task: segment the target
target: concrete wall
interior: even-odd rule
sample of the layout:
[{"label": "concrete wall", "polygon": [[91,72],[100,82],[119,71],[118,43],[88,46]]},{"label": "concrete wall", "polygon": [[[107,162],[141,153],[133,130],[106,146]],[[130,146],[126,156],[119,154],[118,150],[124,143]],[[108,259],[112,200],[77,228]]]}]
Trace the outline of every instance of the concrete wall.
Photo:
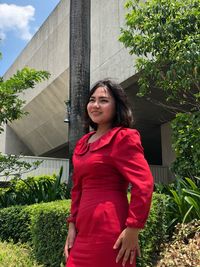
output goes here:
[{"label": "concrete wall", "polygon": [[28,148],[19,138],[15,133],[10,126],[7,125],[5,129],[5,134],[6,138],[5,143],[5,154],[17,154],[28,155],[32,155],[32,153]]},{"label": "concrete wall", "polygon": [[122,44],[118,40],[120,33],[120,29],[124,24],[124,20],[125,14],[124,5],[126,1],[122,0],[92,0],[91,3],[91,70],[91,84],[102,78],[109,77],[114,79],[121,83],[135,74],[134,63],[135,57],[128,54],[128,50],[124,48]]},{"label": "concrete wall", "polygon": [[161,125],[161,134],[162,152],[162,162],[164,166],[170,166],[171,164],[175,159],[175,154],[172,148],[172,135],[170,123],[166,123]]},{"label": "concrete wall", "polygon": [[[67,144],[68,126],[63,123],[65,116],[65,107],[64,100],[69,99],[69,25],[69,0],[61,0],[57,7],[47,19],[10,68],[5,75],[5,79],[9,77],[19,69],[27,65],[34,68],[48,70],[51,74],[50,79],[36,86],[35,90],[28,90],[21,96],[26,102],[24,110],[30,113],[21,119],[9,124],[9,136],[5,133],[0,136],[0,141],[1,151],[5,153],[5,147],[11,153],[19,153],[26,148],[28,154],[39,155],[48,155],[48,152],[53,151]],[[128,55],[128,52],[118,40],[120,33],[120,27],[123,27],[125,14],[124,6],[125,0],[91,0],[91,84],[100,79],[107,77],[113,78],[127,87],[134,87],[135,76],[134,62],[136,57]],[[162,137],[162,149],[163,165],[168,166],[174,158],[171,148],[170,131],[167,125],[163,125],[161,133]],[[139,105],[138,109],[140,113],[145,115],[145,125],[155,124],[155,121],[150,120],[147,124],[147,117],[149,112],[144,112]],[[12,132],[12,143],[8,144],[9,140]],[[130,93],[133,99],[133,92]],[[153,107],[148,110],[153,110]]]},{"label": "concrete wall", "polygon": [[15,73],[17,69],[22,69],[25,65],[39,70],[46,70],[50,72],[51,76],[49,80],[41,83],[36,86],[34,90],[28,90],[21,96],[28,103],[57,78],[61,74],[69,67],[69,4],[70,0],[62,0],[46,20],[33,37],[6,73],[4,77],[6,79]]},{"label": "concrete wall", "polygon": [[[67,143],[67,139],[68,127],[63,122],[65,115],[65,107],[64,100],[68,100],[69,84],[69,4],[70,0],[62,0],[50,15],[7,72],[4,78],[6,79],[13,75],[17,70],[27,66],[37,69],[41,69],[48,70],[51,74],[50,79],[37,85],[35,89],[28,90],[21,96],[26,102],[24,109],[30,114],[19,120],[15,121],[9,125],[16,135],[12,143],[16,143],[15,148],[8,150],[13,153],[23,149],[23,144],[35,155],[41,155],[62,145]],[[126,1],[120,0],[91,0],[91,84],[100,78],[110,77],[122,82],[134,74],[133,59],[118,40],[120,32],[120,28],[123,24],[124,16],[124,10],[123,6]],[[8,139],[4,136],[1,136],[6,143]],[[20,148],[18,140],[22,142]]]}]

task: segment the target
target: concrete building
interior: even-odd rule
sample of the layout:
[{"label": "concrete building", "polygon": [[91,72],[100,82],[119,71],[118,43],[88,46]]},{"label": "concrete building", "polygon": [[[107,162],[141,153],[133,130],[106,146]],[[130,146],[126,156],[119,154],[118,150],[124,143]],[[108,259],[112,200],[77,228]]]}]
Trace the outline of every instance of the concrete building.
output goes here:
[{"label": "concrete building", "polygon": [[[24,108],[29,114],[21,119],[5,125],[5,131],[0,137],[0,151],[9,154],[18,154],[64,158],[67,157],[68,131],[68,125],[63,122],[65,117],[65,106],[64,101],[68,100],[69,82],[69,0],[61,0],[57,6],[6,73],[4,77],[6,79],[13,75],[17,70],[27,66],[40,70],[48,70],[51,74],[50,79],[37,85],[35,89],[28,90],[21,96],[26,102]],[[134,56],[130,56],[128,52],[118,40],[120,29],[123,25],[125,12],[124,7],[125,0],[91,0],[91,84],[102,78],[109,77],[121,83],[127,92],[129,99],[134,111],[136,122],[136,128],[140,131],[145,152],[146,158],[155,170],[168,167],[175,157],[171,148],[171,136],[170,129],[168,121],[172,118],[164,110],[141,98],[136,97],[137,89],[137,74],[134,68]]]}]

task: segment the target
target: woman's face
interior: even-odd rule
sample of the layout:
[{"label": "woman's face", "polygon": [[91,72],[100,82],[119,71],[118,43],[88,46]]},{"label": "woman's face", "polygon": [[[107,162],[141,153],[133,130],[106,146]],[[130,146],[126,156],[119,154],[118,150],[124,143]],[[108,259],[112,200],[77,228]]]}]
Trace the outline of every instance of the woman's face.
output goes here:
[{"label": "woman's face", "polygon": [[109,92],[107,88],[103,87],[98,87],[95,91],[91,96],[87,105],[87,111],[89,116],[91,120],[99,126],[100,125],[111,126],[116,110],[115,105],[115,101],[113,97]]}]

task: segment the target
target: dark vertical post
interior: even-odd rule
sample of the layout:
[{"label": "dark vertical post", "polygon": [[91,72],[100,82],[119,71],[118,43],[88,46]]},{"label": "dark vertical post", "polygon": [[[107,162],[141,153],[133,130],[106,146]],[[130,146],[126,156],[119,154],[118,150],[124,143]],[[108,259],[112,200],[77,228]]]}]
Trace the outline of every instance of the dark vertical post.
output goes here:
[{"label": "dark vertical post", "polygon": [[[84,110],[86,101],[88,97],[90,84],[90,0],[70,0],[70,66],[70,104],[71,108],[70,112],[69,135],[69,155],[70,159],[71,159],[75,145],[78,139],[89,130],[85,129],[84,122]],[[72,166],[70,163],[70,175],[72,171]]]}]

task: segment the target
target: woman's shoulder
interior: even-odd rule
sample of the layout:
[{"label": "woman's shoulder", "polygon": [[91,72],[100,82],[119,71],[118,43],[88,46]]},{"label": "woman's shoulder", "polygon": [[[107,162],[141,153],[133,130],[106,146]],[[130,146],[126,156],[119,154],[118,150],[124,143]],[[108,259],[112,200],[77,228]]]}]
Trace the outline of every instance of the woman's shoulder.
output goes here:
[{"label": "woman's shoulder", "polygon": [[130,128],[123,128],[125,127],[121,128],[117,135],[117,138],[120,140],[125,138],[125,139],[129,138],[127,139],[131,138],[130,139],[132,138],[137,139],[139,138],[140,140],[140,134],[138,130]]},{"label": "woman's shoulder", "polygon": [[121,128],[117,135],[113,144],[113,154],[117,153],[118,155],[120,148],[120,154],[121,152],[124,156],[125,155],[133,152],[130,152],[137,148],[138,149],[142,152],[143,152],[143,148],[141,142],[140,134],[138,131],[138,130],[130,128]]}]

